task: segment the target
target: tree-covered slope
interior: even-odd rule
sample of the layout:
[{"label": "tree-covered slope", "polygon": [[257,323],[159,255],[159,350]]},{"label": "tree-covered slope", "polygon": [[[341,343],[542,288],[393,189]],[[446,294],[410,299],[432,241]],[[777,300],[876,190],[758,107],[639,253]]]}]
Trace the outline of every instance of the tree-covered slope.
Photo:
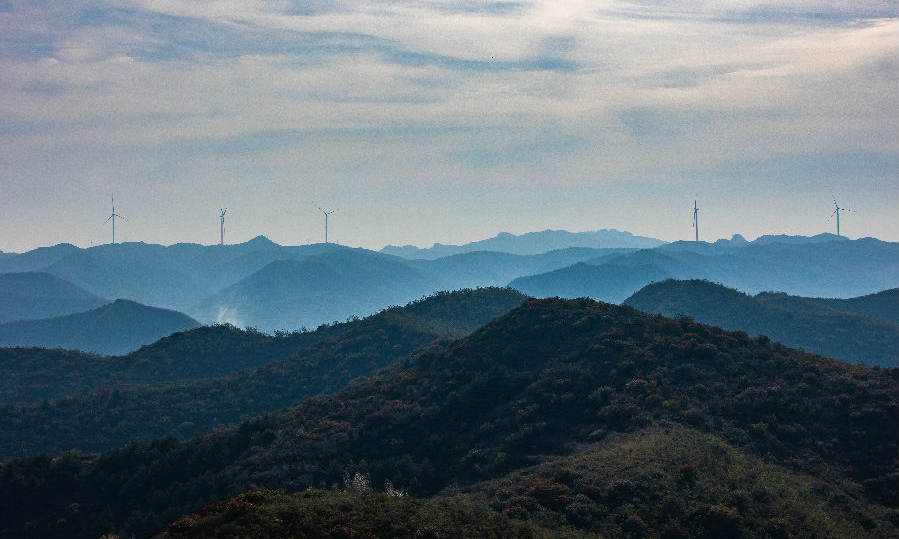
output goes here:
[{"label": "tree-covered slope", "polygon": [[299,349],[336,332],[343,331],[344,327],[328,326],[313,332],[270,335],[256,331],[242,330],[228,324],[200,327],[172,334],[126,355],[106,357],[69,350],[38,348],[0,348],[0,404],[24,404],[71,395],[78,395],[103,388],[113,389],[134,385],[163,386],[191,380],[223,377],[239,370],[258,366],[272,360],[287,357]]},{"label": "tree-covered slope", "polygon": [[884,319],[852,312],[842,312],[828,306],[851,305],[864,306],[878,301],[849,299],[845,300],[820,300],[768,293],[753,297],[709,281],[690,280],[686,281],[668,280],[646,286],[623,303],[643,311],[672,316],[679,313],[692,317],[701,322],[720,326],[726,329],[745,331],[753,335],[763,334],[784,344],[849,362],[895,367],[899,361],[899,326]]},{"label": "tree-covered slope", "polygon": [[308,345],[282,358],[220,378],[198,380],[165,387],[138,386],[113,390],[105,388],[86,395],[72,396],[26,406],[0,407],[0,459],[42,452],[54,454],[74,449],[86,452],[103,451],[136,440],[148,441],[166,436],[184,438],[299,403],[304,398],[341,389],[351,378],[370,373],[419,348],[444,345],[447,339],[462,336],[521,303],[525,296],[511,289],[480,289],[443,293],[417,301],[404,308],[392,308],[358,322],[323,328],[314,333],[281,336],[295,345],[304,340]]},{"label": "tree-covered slope", "polygon": [[[615,442],[617,436],[666,422],[717,437],[740,451],[801,476],[813,476],[846,492],[842,507],[860,507],[864,537],[891,536],[897,523],[882,519],[897,498],[897,369],[879,369],[843,363],[684,319],[676,320],[588,300],[532,300],[447,347],[408,356],[377,375],[359,378],[334,395],[311,398],[291,409],[184,442],[171,439],[125,446],[94,458],[65,453],[59,457],[35,456],[0,464],[0,529],[5,536],[25,535],[26,526],[36,536],[95,537],[112,530],[146,536],[213,501],[231,497],[256,486],[294,491],[339,483],[345,473],[367,472],[376,486],[387,480],[416,496],[432,495],[447,487],[472,485],[556,458],[575,455],[584,442]],[[778,506],[790,507],[789,490],[782,495],[775,480],[761,480]],[[751,521],[757,514],[738,504],[728,504],[726,512]]]},{"label": "tree-covered slope", "polygon": [[777,293],[767,292],[756,295],[756,299],[775,306],[799,310],[828,311],[837,311],[877,317],[895,324],[899,325],[899,287],[859,297],[843,299],[835,298],[815,298],[791,296],[783,293]]},{"label": "tree-covered slope", "polygon": [[85,312],[58,317],[35,320],[22,320],[0,325],[0,347],[30,347],[61,348],[110,355],[127,353],[170,334],[199,326],[197,321],[180,312],[146,306],[127,300],[116,301]]}]

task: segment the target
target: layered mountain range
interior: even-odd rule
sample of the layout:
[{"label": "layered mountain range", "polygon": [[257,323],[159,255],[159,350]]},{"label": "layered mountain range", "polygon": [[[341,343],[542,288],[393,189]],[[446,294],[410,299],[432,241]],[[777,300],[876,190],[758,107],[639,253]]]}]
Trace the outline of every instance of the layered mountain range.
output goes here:
[{"label": "layered mountain range", "polygon": [[[0,257],[0,327],[8,345],[75,347],[108,355],[129,350],[69,338],[66,333],[37,340],[30,324],[8,326],[10,322],[62,316],[87,311],[117,298],[152,307],[180,311],[202,324],[227,323],[271,333],[276,330],[292,331],[371,314],[389,305],[399,305],[437,291],[482,286],[510,286],[535,297],[587,297],[619,304],[647,284],[668,279],[705,279],[751,294],[772,291],[817,298],[851,298],[890,289],[899,281],[899,245],[872,239],[851,240],[827,234],[814,237],[764,236],[750,243],[739,236],[727,241],[667,243],[612,230],[583,233],[548,231],[517,236],[505,233],[490,239],[461,246],[436,246],[428,250],[386,247],[381,253],[329,244],[282,247],[261,236],[243,244],[219,246],[180,244],[169,246],[128,243],[82,249],[66,244]],[[171,323],[130,341],[135,348],[168,334]],[[195,322],[182,318],[185,330]]]},{"label": "layered mountain range", "polygon": [[[40,453],[0,463],[0,537],[95,538],[105,534],[175,537],[740,537],[894,537],[899,531],[895,508],[899,445],[897,388],[899,370],[850,364],[789,348],[768,339],[706,325],[685,316],[673,318],[586,299],[525,299],[508,289],[483,289],[438,295],[361,320],[270,338],[298,349],[250,371],[241,371],[173,399],[166,416],[196,407],[196,417],[221,413],[234,401],[235,421],[259,399],[272,401],[272,410],[235,425],[180,440],[172,437],[132,443],[95,454],[69,451],[53,455]],[[87,405],[72,397],[8,410],[4,433],[44,410],[79,410],[57,424],[86,425],[85,439],[107,413],[154,405],[138,386],[100,390]],[[189,358],[170,340],[163,356]],[[205,339],[200,328],[183,334],[178,340]],[[255,339],[254,332],[237,332],[231,342]],[[91,412],[102,417],[84,423]]]}]

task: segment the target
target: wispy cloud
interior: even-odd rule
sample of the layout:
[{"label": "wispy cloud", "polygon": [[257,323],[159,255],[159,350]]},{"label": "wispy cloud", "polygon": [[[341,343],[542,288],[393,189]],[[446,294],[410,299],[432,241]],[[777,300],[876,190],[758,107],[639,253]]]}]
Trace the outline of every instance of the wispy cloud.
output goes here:
[{"label": "wispy cloud", "polygon": [[[62,216],[75,191],[83,204],[111,188],[128,189],[165,216],[177,209],[156,201],[178,186],[191,192],[241,197],[263,180],[271,190],[318,190],[317,197],[381,199],[378,189],[395,189],[393,202],[407,206],[423,195],[433,210],[444,204],[463,212],[477,199],[508,197],[516,184],[535,192],[532,200],[515,192],[515,205],[534,208],[555,202],[564,188],[618,191],[636,183],[678,185],[691,181],[717,189],[727,184],[738,197],[755,197],[743,174],[724,175],[729,165],[744,171],[746,162],[808,163],[804,167],[770,166],[785,176],[815,176],[811,161],[833,157],[893,194],[896,178],[861,166],[868,155],[893,156],[899,143],[897,23],[894,4],[881,1],[702,2],[646,1],[462,1],[422,0],[403,2],[316,0],[306,2],[129,0],[110,5],[92,0],[65,2],[8,0],[0,2],[0,142],[4,148],[0,171],[19,199],[6,199],[1,225],[29,243],[69,239],[29,222],[28,201],[35,197],[55,205]],[[641,219],[633,201],[630,222],[590,224],[585,216],[555,227],[614,227],[663,236],[670,227],[660,215]],[[420,240],[394,237],[390,226],[369,224],[345,238],[362,245]],[[272,229],[288,229],[288,211],[260,207],[248,221],[269,222]],[[499,215],[493,223],[454,230],[456,242],[505,229]],[[163,224],[146,241],[178,241],[175,225]],[[417,233],[434,241],[446,225],[436,221],[432,227],[416,225]],[[784,197],[799,196],[787,178],[781,185]],[[465,186],[467,193],[446,191],[448,180]],[[379,211],[363,200],[364,211]],[[248,237],[265,231],[246,228]]]}]

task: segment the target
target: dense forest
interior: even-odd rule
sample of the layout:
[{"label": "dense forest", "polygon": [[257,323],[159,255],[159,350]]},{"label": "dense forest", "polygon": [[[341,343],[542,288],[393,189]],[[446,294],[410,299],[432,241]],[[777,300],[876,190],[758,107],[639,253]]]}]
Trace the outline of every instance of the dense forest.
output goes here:
[{"label": "dense forest", "polygon": [[[102,451],[136,440],[148,441],[167,436],[185,438],[296,404],[306,397],[338,390],[353,378],[372,372],[417,349],[443,346],[450,338],[460,337],[520,304],[525,297],[512,289],[478,289],[436,294],[402,307],[391,308],[365,319],[321,328],[314,332],[269,336],[228,327],[212,328],[216,335],[229,335],[231,352],[254,353],[255,358],[284,354],[263,364],[214,379],[201,379],[164,386],[135,386],[112,389],[108,387],[83,395],[67,397],[20,406],[0,407],[0,459],[45,451],[52,454],[74,449],[87,452]],[[162,341],[143,357],[156,359],[158,380],[178,369],[160,369],[165,366],[196,363],[192,351],[200,349],[196,340],[208,343],[209,332],[196,330],[171,337],[184,343],[179,348]],[[135,381],[134,361],[127,362],[133,368],[126,372]],[[223,354],[224,346],[214,346]]]},{"label": "dense forest", "polygon": [[[5,537],[96,537],[109,532],[147,536],[166,530],[171,537],[252,536],[260,529],[271,535],[297,537],[319,525],[319,537],[443,535],[416,522],[416,511],[453,515],[459,527],[471,511],[481,510],[470,524],[530,534],[599,534],[622,537],[894,537],[897,532],[897,386],[899,371],[848,364],[788,348],[767,339],[700,324],[685,317],[674,319],[589,300],[531,300],[466,337],[401,357],[379,373],[359,378],[334,394],[310,398],[291,408],[182,442],[171,438],[131,444],[95,456],[69,452],[56,456],[34,455],[0,464],[0,534]],[[339,492],[358,475],[377,490],[398,491],[416,499],[379,503],[378,494]],[[381,519],[357,519],[366,509],[409,515],[407,529],[368,528]],[[324,512],[316,523],[290,529],[282,511],[308,515],[333,502],[341,513]],[[330,491],[298,494],[311,487]]]},{"label": "dense forest", "polygon": [[783,344],[849,362],[893,367],[899,365],[899,325],[891,321],[899,315],[899,290],[894,289],[863,297],[847,299],[807,298],[769,292],[751,296],[709,281],[694,280],[680,281],[668,280],[647,285],[623,303],[647,312],[660,313],[668,316],[687,315],[701,322],[736,330],[743,330],[752,335],[763,334]]}]

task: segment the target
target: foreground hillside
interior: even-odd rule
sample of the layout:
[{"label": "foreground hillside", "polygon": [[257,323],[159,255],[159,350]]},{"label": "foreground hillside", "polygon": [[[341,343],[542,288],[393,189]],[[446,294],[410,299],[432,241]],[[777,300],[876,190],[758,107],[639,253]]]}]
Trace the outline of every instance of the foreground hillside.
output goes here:
[{"label": "foreground hillside", "polygon": [[[403,308],[393,308],[356,322],[321,328],[315,332],[277,336],[268,345],[268,353],[285,347],[277,345],[279,340],[306,345],[259,366],[214,379],[201,379],[164,387],[136,386],[114,390],[104,388],[91,393],[21,406],[0,407],[0,459],[40,452],[55,454],[72,449],[89,452],[106,450],[137,440],[148,441],[166,436],[185,438],[296,404],[306,397],[338,390],[355,377],[368,374],[417,349],[442,346],[450,339],[463,336],[521,303],[525,296],[510,289],[479,289],[443,293],[416,301]],[[170,358],[187,364],[194,360],[190,353]]]},{"label": "foreground hillside", "polygon": [[0,347],[28,347],[61,348],[110,355],[126,354],[170,334],[200,326],[199,322],[180,312],[152,307],[121,299],[92,310],[58,317],[35,320],[21,320],[0,325]]},{"label": "foreground hillside", "polygon": [[[690,316],[701,322],[733,330],[743,330],[753,335],[763,334],[784,344],[849,362],[892,367],[899,364],[899,326],[887,320],[899,314],[899,302],[893,303],[891,313],[882,298],[897,297],[888,291],[866,297],[840,300],[795,297],[784,294],[764,293],[753,297],[724,286],[706,281],[692,280],[684,281],[667,280],[645,286],[623,303],[643,311],[671,316],[679,314]],[[858,312],[845,312],[836,309],[844,305]]]},{"label": "foreground hillside", "polygon": [[[148,536],[208,504],[259,487],[296,491],[342,484],[345,475],[367,474],[376,488],[389,482],[417,497],[430,497],[451,487],[474,489],[511,518],[533,518],[552,529],[566,524],[591,533],[593,520],[621,527],[613,536],[641,536],[638,518],[647,524],[659,521],[663,507],[675,519],[669,537],[708,537],[718,530],[740,530],[729,537],[788,537],[793,526],[809,537],[886,537],[896,535],[897,459],[897,371],[846,364],[683,319],[675,320],[588,300],[532,300],[448,347],[405,357],[377,375],[360,378],[333,395],[308,399],[298,406],[182,443],[172,439],[126,446],[98,456],[33,456],[0,464],[0,532],[3,536],[94,537],[112,531]],[[624,459],[629,455],[670,455],[642,473],[624,465],[589,473],[584,467],[519,481],[514,474],[561,459],[583,456],[586,464],[601,462],[604,450]],[[714,488],[703,494],[689,490],[714,482],[718,470],[733,470],[733,483],[746,488],[732,496]],[[577,499],[584,506],[581,521],[566,512]],[[684,444],[698,449],[681,463],[677,455]],[[651,446],[667,430],[680,438]],[[660,536],[663,530],[645,526],[645,535]],[[752,528],[766,518],[771,528]],[[511,485],[490,485],[509,476]]]}]

